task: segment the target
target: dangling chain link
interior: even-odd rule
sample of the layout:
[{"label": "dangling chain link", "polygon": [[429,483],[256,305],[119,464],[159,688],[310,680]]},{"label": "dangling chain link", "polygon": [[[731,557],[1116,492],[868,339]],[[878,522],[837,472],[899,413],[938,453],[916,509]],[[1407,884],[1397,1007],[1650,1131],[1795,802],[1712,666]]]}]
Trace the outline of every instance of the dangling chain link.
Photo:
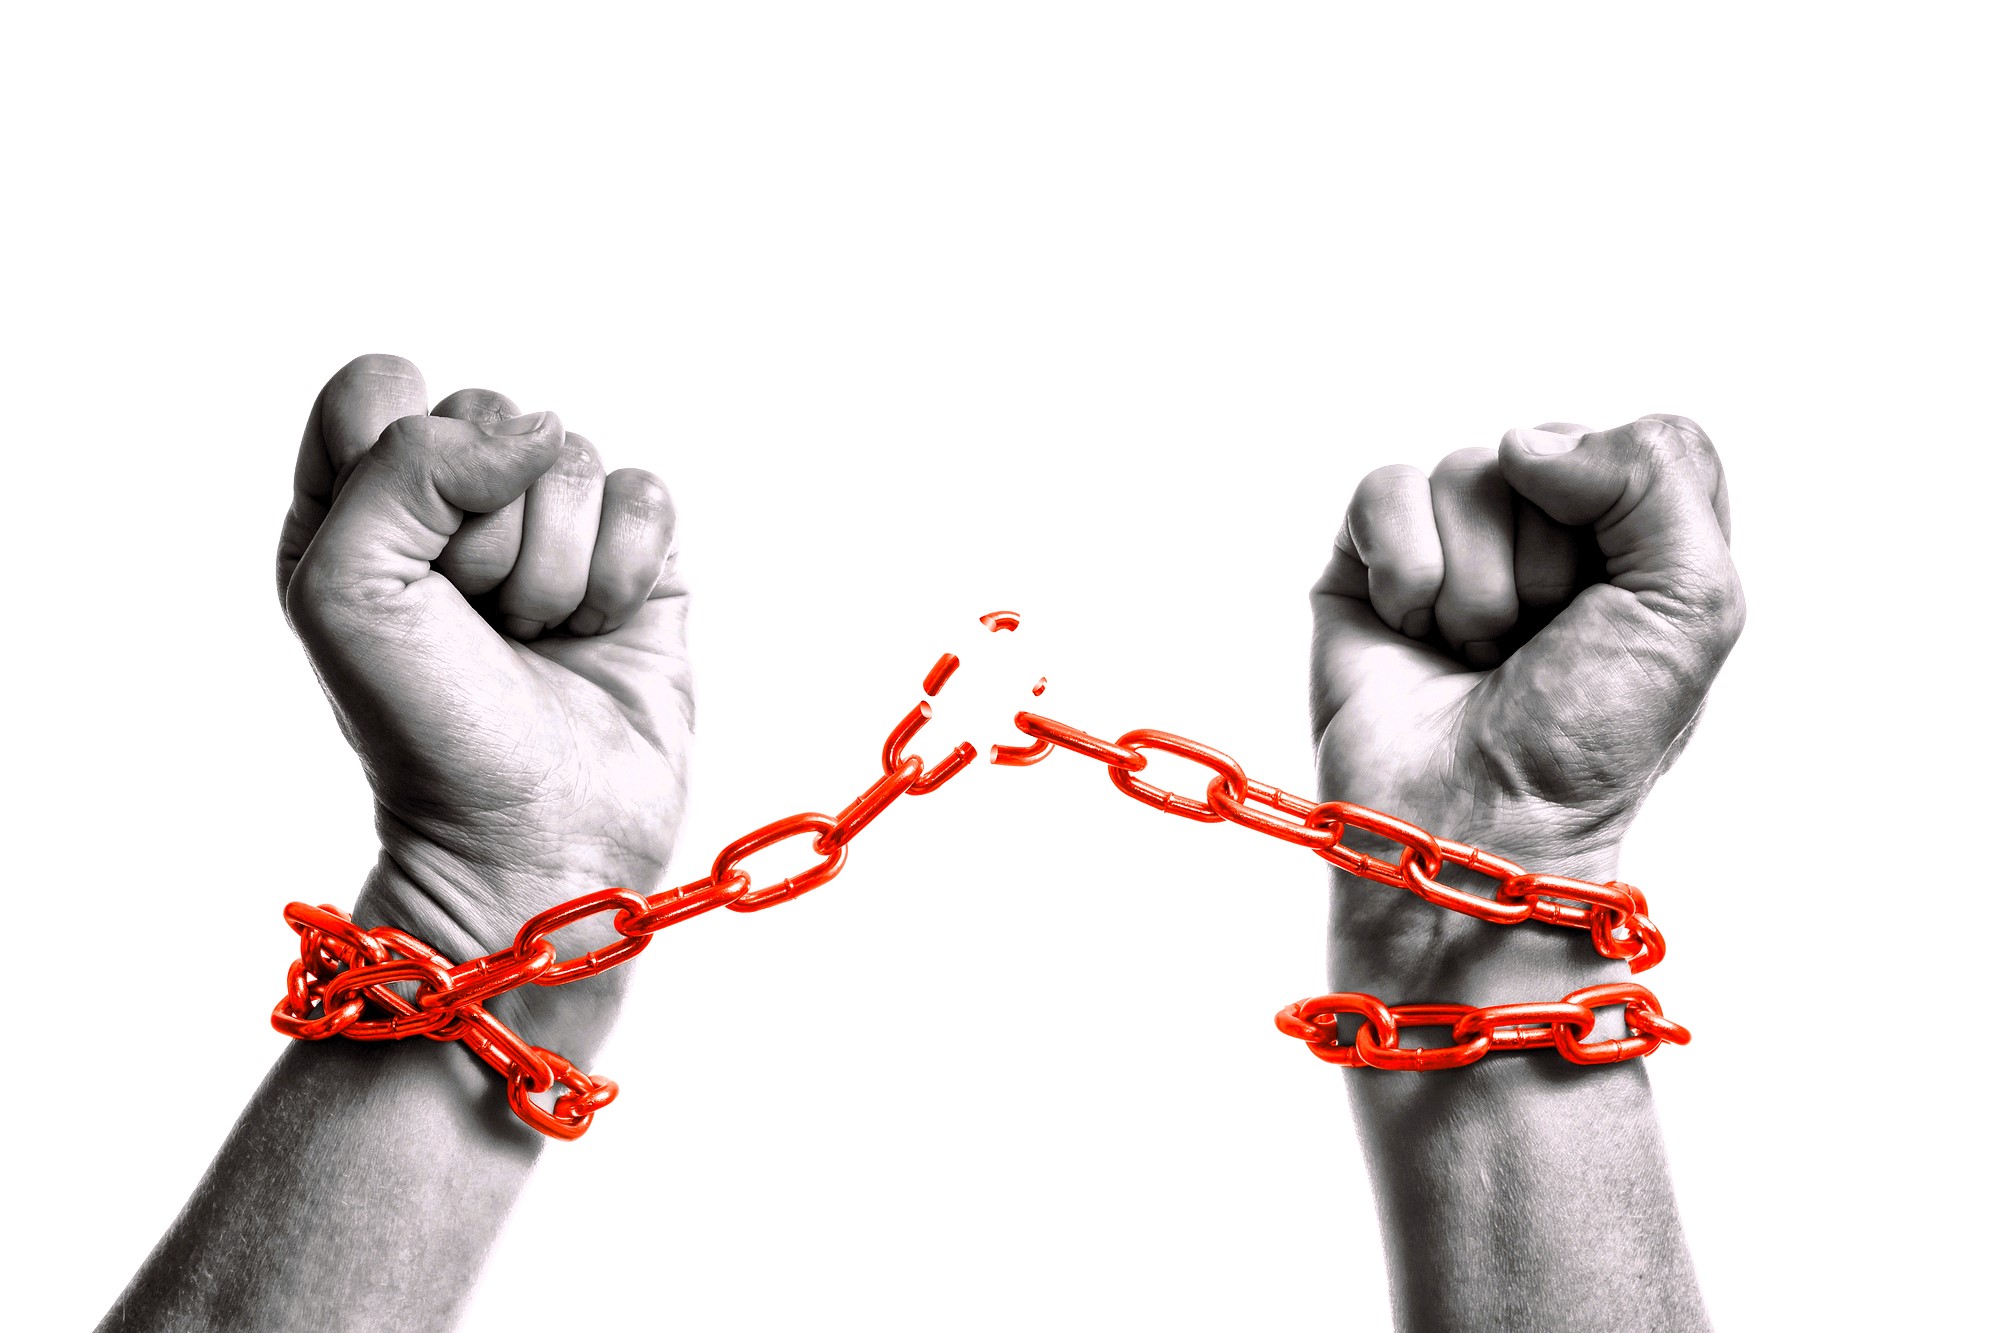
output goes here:
[{"label": "dangling chain link", "polygon": [[[930,769],[903,752],[933,713],[923,700],[898,722],[884,742],[881,776],[835,816],[804,812],[773,821],[726,845],[700,880],[645,897],[620,887],[595,891],[532,916],[502,950],[455,965],[426,943],[395,927],[361,928],[336,907],[291,903],[283,913],[301,942],[271,1024],[296,1039],[392,1040],[418,1036],[462,1043],[506,1078],[508,1103],[523,1121],[553,1138],[576,1139],[617,1095],[616,1082],[580,1071],[558,1054],[528,1043],[484,1008],[486,1001],[522,985],[554,986],[596,975],[639,954],[659,931],[719,907],[749,913],[785,903],[835,878],[845,865],[848,843],[899,798],[935,792],[977,758],[976,748],[963,742]],[[1305,848],[1343,870],[1495,925],[1530,921],[1587,930],[1598,953],[1643,972],[1664,958],[1665,943],[1638,888],[1619,882],[1597,883],[1526,871],[1504,857],[1434,835],[1404,819],[1345,802],[1314,802],[1251,779],[1228,754],[1169,732],[1138,728],[1109,742],[1047,717],[1020,711],[1013,720],[1030,744],[992,747],[993,764],[1027,767],[1063,748],[1104,764],[1119,791],[1166,813],[1205,823],[1230,822]],[[1551,1048],[1573,1063],[1598,1064],[1650,1054],[1662,1040],[1685,1045],[1689,1031],[1663,1016],[1651,991],[1630,982],[1584,988],[1553,1002],[1474,1007],[1448,1004],[1387,1005],[1373,996],[1346,992],[1303,1000],[1278,1013],[1276,1025],[1329,1063],[1389,1070],[1435,1070],[1467,1065],[1491,1052]],[[808,833],[816,865],[756,889],[740,863],[756,852]],[[1216,773],[1199,801],[1142,780],[1148,749],[1189,759]],[[557,959],[555,932],[605,913],[619,939],[571,959]],[[1462,867],[1495,881],[1491,899],[1450,887],[1437,880],[1447,864]],[[1393,863],[1342,843],[1349,828],[1375,835],[1403,848]],[[1630,1036],[1591,1042],[1598,1008],[1621,1004]],[[1404,1047],[1400,1034],[1425,1026],[1451,1029],[1448,1046]],[[947,652],[923,679],[925,695],[936,696],[960,664]],[[1013,630],[1019,616],[999,611],[980,618],[989,630]],[[1350,1042],[1341,1043],[1336,1025],[1343,1014],[1360,1019]],[[563,1088],[546,1109],[533,1097]],[[387,1017],[363,1017],[372,1001]],[[409,999],[393,987],[414,982]]]}]

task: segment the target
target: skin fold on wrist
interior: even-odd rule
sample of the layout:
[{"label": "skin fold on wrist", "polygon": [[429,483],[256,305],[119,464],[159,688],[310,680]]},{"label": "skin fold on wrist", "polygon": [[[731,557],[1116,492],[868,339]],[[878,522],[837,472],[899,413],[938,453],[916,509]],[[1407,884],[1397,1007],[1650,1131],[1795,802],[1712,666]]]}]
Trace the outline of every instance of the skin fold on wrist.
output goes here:
[{"label": "skin fold on wrist", "polygon": [[[1336,989],[1372,993],[1390,1003],[1462,1003],[1480,1005],[1552,999],[1584,986],[1631,978],[1628,964],[1599,956],[1586,931],[1531,922],[1497,926],[1422,901],[1409,892],[1342,871],[1334,871],[1329,946],[1330,973]],[[1553,852],[1534,847],[1540,840],[1513,842],[1452,832],[1448,835],[1505,856],[1531,871],[1547,871],[1599,883],[1616,878],[1619,847],[1579,845]],[[1491,898],[1495,885],[1491,878],[1448,864],[1437,878],[1447,886]],[[1389,841],[1356,831],[1343,840],[1362,851],[1394,861],[1402,851]]]},{"label": "skin fold on wrist", "polygon": [[[458,891],[445,898],[439,891],[423,887],[386,855],[379,858],[356,901],[353,918],[366,929],[385,924],[410,932],[458,963],[505,947],[532,909],[521,909],[517,920],[501,921],[504,907],[481,913],[478,922],[461,905],[470,895]],[[529,984],[486,1001],[486,1009],[530,1042],[557,1052],[584,1068],[608,1034],[622,1006],[630,977],[630,963],[592,977],[551,988]],[[608,943],[617,937],[601,916],[567,929],[554,936],[565,957]],[[506,903],[511,896],[503,892],[492,895],[495,902]]]}]

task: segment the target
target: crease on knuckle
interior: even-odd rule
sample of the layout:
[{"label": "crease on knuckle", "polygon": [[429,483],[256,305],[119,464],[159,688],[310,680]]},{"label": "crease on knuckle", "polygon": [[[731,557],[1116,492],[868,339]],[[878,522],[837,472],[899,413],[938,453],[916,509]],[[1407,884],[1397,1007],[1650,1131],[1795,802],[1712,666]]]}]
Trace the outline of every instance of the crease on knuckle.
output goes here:
[{"label": "crease on knuckle", "polygon": [[1712,442],[1699,425],[1687,418],[1663,414],[1656,414],[1638,419],[1631,426],[1633,438],[1643,452],[1661,464],[1677,467],[1692,468],[1705,477],[1711,477],[1720,467],[1719,455]]},{"label": "crease on knuckle", "polygon": [[1417,560],[1389,560],[1370,567],[1371,595],[1377,602],[1412,610],[1435,603],[1440,598],[1445,582],[1445,568],[1441,561]]},{"label": "crease on knuckle", "polygon": [[1377,497],[1382,493],[1396,490],[1411,480],[1425,480],[1425,474],[1419,469],[1410,464],[1394,463],[1376,467],[1364,476],[1357,487],[1355,498],[1357,503]]},{"label": "crease on knuckle", "polygon": [[625,469],[616,474],[619,504],[634,519],[642,523],[650,524],[664,518],[671,518],[674,512],[671,496],[665,483],[653,473],[640,469]]},{"label": "crease on knuckle", "polygon": [[330,382],[343,385],[370,380],[379,380],[400,386],[422,386],[422,377],[414,363],[398,355],[382,353],[368,353],[354,358],[339,370]]},{"label": "crease on knuckle", "polygon": [[1441,459],[1432,473],[1432,477],[1461,477],[1467,474],[1479,474],[1498,468],[1499,452],[1496,447],[1471,446],[1453,451]]},{"label": "crease on knuckle", "polygon": [[561,590],[536,587],[520,591],[510,598],[503,597],[501,605],[505,614],[550,625],[567,618],[582,602],[582,596],[565,596]]},{"label": "crease on knuckle", "polygon": [[1519,605],[1510,570],[1480,567],[1471,569],[1454,568],[1438,597],[1442,613],[1469,623],[1505,628],[1518,616]]},{"label": "crease on knuckle", "polygon": [[578,434],[570,433],[565,435],[556,460],[547,476],[585,482],[601,478],[603,471],[600,456],[595,446],[586,438]]},{"label": "crease on knuckle", "polygon": [[428,415],[411,415],[396,419],[385,428],[378,441],[365,456],[400,473],[409,471],[419,456],[435,447],[439,419]]},{"label": "crease on knuckle", "polygon": [[647,570],[628,565],[608,574],[594,576],[584,602],[608,615],[621,615],[629,612],[646,599],[657,576]]}]

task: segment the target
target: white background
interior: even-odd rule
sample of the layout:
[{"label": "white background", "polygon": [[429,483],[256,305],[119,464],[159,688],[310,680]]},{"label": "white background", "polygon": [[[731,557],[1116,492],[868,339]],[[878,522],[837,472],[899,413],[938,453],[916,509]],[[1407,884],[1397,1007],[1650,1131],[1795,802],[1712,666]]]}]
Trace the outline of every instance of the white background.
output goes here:
[{"label": "white background", "polygon": [[[1055,711],[1107,735],[1146,724],[1208,739],[1281,786],[1311,786],[1304,708],[1306,598],[1357,478],[1554,417],[1609,424],[1655,410],[1696,416],[1724,450],[1753,614],[1696,742],[1650,803],[1623,868],[1652,895],[1674,955],[1650,980],[1698,1039],[1650,1061],[1707,1298],[1725,1328],[1963,1327],[1988,1294],[1991,887],[1990,587],[1995,281],[1990,40],[1955,12],[1511,10],[1442,6],[1384,21],[1333,5],[710,6],[587,16],[570,8],[82,9],[10,26],[4,45],[8,895],[7,1300],[14,1328],[87,1327],[144,1258],[283,1041],[265,1025],[291,945],[286,900],[350,902],[373,852],[365,787],[277,613],[269,567],[300,425],[319,383],[359,351],[409,355],[444,392],[494,386],[671,482],[696,595],[702,719],[683,879],[743,829],[856,792],[931,659],[996,604],[1026,611]],[[1313,858],[1243,832],[1160,818],[1061,756],[1025,773],[983,768],[871,829],[836,885],[780,912],[697,921],[657,943],[601,1068],[626,1090],[581,1143],[552,1147],[489,1268],[467,1327],[944,1328],[1382,1329],[1388,1320],[1372,1212],[1336,1075],[1271,1028],[1272,1011],[1323,986],[1324,875]]]}]

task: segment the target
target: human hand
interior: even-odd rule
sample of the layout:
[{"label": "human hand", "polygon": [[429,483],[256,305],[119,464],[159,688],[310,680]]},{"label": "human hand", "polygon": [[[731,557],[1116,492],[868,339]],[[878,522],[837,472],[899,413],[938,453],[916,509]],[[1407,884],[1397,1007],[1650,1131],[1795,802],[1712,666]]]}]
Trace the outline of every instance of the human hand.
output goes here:
[{"label": "human hand", "polygon": [[[1704,432],[1687,419],[1660,415],[1601,433],[1568,424],[1508,432],[1499,447],[1450,453],[1428,477],[1407,465],[1379,468],[1359,484],[1329,566],[1314,589],[1313,708],[1322,797],[1371,806],[1539,870],[1599,881],[1614,877],[1620,841],[1648,791],[1688,739],[1708,689],[1744,625],[1744,600],[1728,548],[1729,508],[1720,462]],[[1337,985],[1394,999],[1475,1003],[1550,998],[1625,967],[1597,959],[1585,933],[1525,925],[1505,933],[1346,874],[1337,876],[1333,944]]]},{"label": "human hand", "polygon": [[[549,413],[523,418],[504,396],[476,389],[453,394],[430,411],[419,370],[399,357],[365,356],[342,368],[319,394],[305,431],[278,557],[279,596],[373,789],[382,855],[354,910],[362,925],[397,924],[458,959],[501,948],[529,915],[579,894],[616,885],[648,893],[665,872],[683,810],[693,703],[684,634],[687,599],[674,569],[672,505],[659,478],[635,468],[605,474],[594,447]],[[587,989],[600,1005],[619,988],[610,975]]]}]

